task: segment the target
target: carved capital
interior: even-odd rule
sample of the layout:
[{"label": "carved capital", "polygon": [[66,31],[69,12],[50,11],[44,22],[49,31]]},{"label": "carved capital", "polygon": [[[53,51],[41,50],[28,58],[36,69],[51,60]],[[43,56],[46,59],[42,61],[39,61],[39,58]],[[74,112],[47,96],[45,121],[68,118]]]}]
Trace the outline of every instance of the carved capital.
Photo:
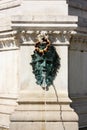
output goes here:
[{"label": "carved capital", "polygon": [[16,42],[15,36],[15,32],[11,31],[9,32],[4,32],[0,34],[0,51],[6,50],[17,49],[18,47],[17,40]]},{"label": "carved capital", "polygon": [[37,38],[38,35],[41,34],[46,34],[47,37],[48,35],[50,42],[51,40],[51,43],[55,45],[55,44],[58,45],[62,45],[60,44],[64,45],[62,44],[66,45],[69,44],[70,39],[73,32],[74,31],[27,31],[29,30],[25,31],[27,30],[21,30],[23,31],[18,31],[16,35],[16,40],[17,38],[18,43],[23,44],[34,44],[36,42]]},{"label": "carved capital", "polygon": [[74,43],[86,43],[87,45],[87,36],[82,34],[81,35],[79,34],[75,34],[77,35],[73,35],[71,39],[71,43],[73,44]]},{"label": "carved capital", "polygon": [[70,40],[70,44],[71,42],[70,47],[70,48],[68,49],[73,50],[76,51],[74,50],[78,51],[82,51],[80,52],[87,51],[87,36],[84,34],[75,34],[77,35],[73,35]]}]

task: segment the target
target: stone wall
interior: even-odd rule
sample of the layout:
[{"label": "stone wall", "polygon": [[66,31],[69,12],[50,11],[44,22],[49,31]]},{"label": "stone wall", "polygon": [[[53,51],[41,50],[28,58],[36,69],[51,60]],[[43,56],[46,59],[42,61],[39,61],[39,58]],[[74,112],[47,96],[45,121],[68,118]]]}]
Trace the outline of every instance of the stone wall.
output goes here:
[{"label": "stone wall", "polygon": [[71,42],[69,49],[69,94],[72,100],[73,101],[72,106],[78,114],[79,116],[79,124],[80,128],[82,127],[86,127],[87,125],[87,77],[86,79],[87,75],[87,1],[85,0],[68,0],[69,6],[69,15],[73,15],[78,16],[78,26],[77,30],[78,34],[74,37],[72,38],[70,42]]},{"label": "stone wall", "polygon": [[0,3],[0,10],[2,10],[12,8],[20,5],[21,1],[19,0],[1,0]]},{"label": "stone wall", "polygon": [[18,95],[18,64],[19,50],[14,40],[14,33],[11,28],[11,22],[9,18],[6,18],[2,17],[0,21],[0,130],[6,128],[7,128],[8,130],[10,121],[9,118],[10,114],[14,111],[15,106],[17,105],[16,102]]},{"label": "stone wall", "polygon": [[[59,27],[58,29],[59,31],[62,22],[62,27],[66,26],[67,21],[67,17],[66,16],[70,15],[74,16],[78,16],[78,28],[76,29],[77,33],[76,37],[72,36],[74,37],[70,40],[69,55],[69,87],[68,89],[69,95],[73,102],[72,106],[78,114],[80,118],[80,127],[83,126],[83,127],[87,125],[87,101],[86,103],[87,97],[87,90],[86,86],[87,82],[86,78],[87,70],[86,72],[87,60],[87,31],[87,1],[85,0],[59,0],[51,1],[33,0],[23,0],[22,2],[19,0],[1,0],[0,3],[0,18],[1,16],[0,25],[0,36],[1,40],[0,45],[0,60],[1,58],[0,66],[1,70],[0,79],[0,126],[7,128],[9,127],[9,116],[13,111],[16,105],[17,94],[19,89],[18,82],[18,77],[19,67],[18,69],[19,52],[18,48],[14,44],[13,42],[9,44],[9,41],[10,37],[13,37],[13,34],[11,26],[15,26],[15,19],[11,17],[13,16],[11,15],[25,15],[31,16],[33,17],[29,17],[29,19],[24,16],[25,18],[26,19],[22,19],[22,17],[18,17],[20,18],[18,19],[27,24],[30,19],[35,22],[34,23],[38,21],[38,18],[44,22],[44,18],[49,24],[49,18],[51,25],[53,23],[52,19],[55,19],[57,27]],[[73,21],[71,25],[69,23],[74,20],[70,16],[68,19],[68,26],[74,26]],[[40,15],[39,17],[37,17],[37,14],[42,15],[44,16],[40,19]],[[57,20],[55,16],[56,14],[60,16],[58,18]],[[2,16],[7,17],[7,19],[2,18]],[[22,75],[19,77],[23,77],[20,79],[25,78]],[[12,25],[11,20],[13,20],[13,24]],[[26,70],[19,70],[24,72]],[[28,25],[26,28],[30,28]],[[1,39],[3,38],[8,38],[6,39]],[[35,14],[35,17],[32,16]],[[50,16],[53,15],[52,17]],[[59,19],[59,24],[58,22]],[[64,20],[63,22],[61,21]],[[46,23],[45,26],[46,28]]]},{"label": "stone wall", "polygon": [[0,51],[0,60],[1,58],[0,66],[1,70],[0,77],[0,127],[3,127],[8,128],[9,126],[9,121],[10,123],[9,117],[10,115],[13,111],[16,105],[17,105],[16,102],[18,95],[18,52],[19,54],[18,50],[6,50],[8,51],[4,50],[6,51]]},{"label": "stone wall", "polygon": [[86,33],[87,31],[87,1],[85,0],[68,0],[69,7],[68,10],[68,14],[71,15],[78,16],[78,31],[84,33]]}]

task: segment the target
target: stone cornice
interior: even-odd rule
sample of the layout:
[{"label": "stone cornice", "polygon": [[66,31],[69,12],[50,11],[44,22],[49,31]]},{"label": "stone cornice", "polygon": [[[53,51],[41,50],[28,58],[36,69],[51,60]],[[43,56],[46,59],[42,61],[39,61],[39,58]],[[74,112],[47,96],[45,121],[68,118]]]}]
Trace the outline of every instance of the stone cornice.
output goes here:
[{"label": "stone cornice", "polygon": [[77,34],[81,34],[85,36],[86,35],[87,37],[87,27],[79,27],[75,30],[79,33]]},{"label": "stone cornice", "polygon": [[71,39],[70,40],[70,44],[69,49],[75,51],[83,52],[87,52],[87,35],[83,34],[75,34],[77,35],[72,35]]},{"label": "stone cornice", "polygon": [[71,37],[72,33],[74,33],[74,31],[28,31],[24,30],[22,31],[18,31],[15,36],[16,39],[18,43],[22,44],[23,45],[27,44],[28,45],[34,45],[37,40],[36,37],[37,39],[37,35],[43,32],[44,32],[49,36],[49,40],[50,40],[52,44],[57,45],[68,45],[69,43],[69,41]]},{"label": "stone cornice", "polygon": [[[56,45],[68,45],[71,37],[71,35],[73,32],[77,27],[77,17],[71,16],[39,16],[21,15],[16,15],[11,17],[11,21],[9,20],[8,24],[13,31],[8,31],[8,33],[5,31],[0,33],[0,50],[18,49],[19,44],[29,44],[27,45],[34,44],[36,42],[36,38],[39,33],[43,31],[44,31],[49,35],[49,39],[51,42],[52,43]],[[7,26],[6,24],[5,22],[5,26]]]},{"label": "stone cornice", "polygon": [[18,47],[15,37],[15,32],[10,30],[9,32],[4,32],[0,33],[0,51],[9,50],[18,49]]},{"label": "stone cornice", "polygon": [[50,40],[52,44],[57,45],[69,45],[69,41],[71,37],[71,34],[75,32],[71,31],[39,31],[41,30],[37,31],[33,31],[27,30],[28,31],[24,30],[18,31],[19,30],[14,31],[10,30],[9,31],[0,33],[0,51],[9,50],[18,49],[20,45],[34,45],[37,40],[37,38],[36,40],[38,34],[42,32],[44,32],[48,34],[49,38],[49,40]]},{"label": "stone cornice", "polygon": [[77,28],[77,17],[71,16],[42,16],[44,15],[40,16],[39,15],[37,16],[30,16],[26,15],[28,16],[18,15],[20,16],[13,16],[12,19],[12,26],[13,30],[24,30],[22,29],[27,30],[33,30],[31,31],[36,30],[45,30],[54,31],[65,30],[69,31],[67,30],[73,30]]},{"label": "stone cornice", "polygon": [[2,10],[10,8],[17,6],[19,6],[21,4],[21,0],[1,0],[0,3],[0,10]]},{"label": "stone cornice", "polygon": [[86,1],[82,0],[75,0],[71,1],[73,0],[68,0],[68,4],[72,7],[86,11],[85,10],[87,11],[87,8],[86,3],[87,5]]},{"label": "stone cornice", "polygon": [[17,39],[19,43],[24,44],[34,44],[37,36],[41,31],[45,31],[49,36],[50,41],[55,44],[59,45],[60,44],[65,45],[69,44],[69,40],[74,29],[75,30],[77,28],[77,24],[78,18],[73,16],[52,16],[36,15],[33,16],[29,15],[16,15],[11,17],[12,25],[11,24],[12,28],[12,29],[17,31],[16,38]]},{"label": "stone cornice", "polygon": [[87,45],[87,35],[86,34],[78,33],[74,35],[72,35],[72,38],[70,40],[71,43],[76,43],[74,44],[81,43],[86,43]]},{"label": "stone cornice", "polygon": [[46,23],[50,22],[48,23],[53,23],[51,22],[56,23],[68,23],[66,24],[71,23],[76,23],[78,21],[78,17],[76,16],[67,16],[59,15],[61,16],[55,15],[47,15],[49,16],[43,15],[13,15],[11,18],[13,23],[27,23],[32,22],[33,23],[37,22],[44,23],[45,22]]}]

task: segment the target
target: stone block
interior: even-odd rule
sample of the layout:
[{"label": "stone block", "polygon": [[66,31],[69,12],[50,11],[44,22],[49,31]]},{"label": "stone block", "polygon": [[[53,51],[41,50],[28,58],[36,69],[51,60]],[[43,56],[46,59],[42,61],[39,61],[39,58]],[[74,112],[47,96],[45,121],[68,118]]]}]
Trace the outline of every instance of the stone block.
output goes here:
[{"label": "stone block", "polygon": [[78,130],[77,123],[73,122],[74,123],[68,122],[25,122],[27,123],[23,122],[19,122],[18,124],[18,122],[14,123],[14,121],[10,127],[10,130],[16,130],[14,129],[21,130],[19,129],[24,130],[38,130],[36,129],[41,130],[49,130],[47,129],[54,130],[59,130],[57,129],[62,130],[74,130],[72,129],[77,130]]}]

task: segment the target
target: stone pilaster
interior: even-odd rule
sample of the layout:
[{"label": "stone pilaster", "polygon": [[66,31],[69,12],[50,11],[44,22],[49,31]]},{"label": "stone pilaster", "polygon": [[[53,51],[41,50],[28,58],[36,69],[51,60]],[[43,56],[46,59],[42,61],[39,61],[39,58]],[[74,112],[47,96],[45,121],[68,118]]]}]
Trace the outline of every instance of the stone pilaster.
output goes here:
[{"label": "stone pilaster", "polygon": [[[69,106],[71,101],[68,96],[68,50],[69,40],[71,36],[71,32],[76,28],[76,24],[70,24],[70,20],[68,27],[65,21],[67,21],[65,18],[61,25],[59,20],[56,24],[55,20],[54,23],[52,20],[48,25],[47,20],[40,23],[40,19],[39,18],[38,23],[36,18],[33,19],[37,21],[32,23],[31,24],[30,19],[26,22],[30,22],[29,24],[24,23],[22,24],[24,21],[17,23],[18,21],[17,16],[14,20],[13,25],[12,25],[14,30],[19,30],[17,36],[16,36],[20,43],[20,89],[20,93],[18,101],[18,106],[15,112],[12,114],[11,119],[10,130],[16,130],[14,129],[21,130],[19,129],[24,130],[24,129],[29,130],[37,130],[35,129],[42,130],[49,130],[47,129],[54,130],[74,130],[72,129],[78,130],[78,118],[75,112]],[[35,41],[38,34],[38,33],[42,31],[46,31],[52,44],[56,47],[56,50],[59,55],[61,60],[60,62],[61,66],[58,72],[54,82],[54,85],[50,86],[48,91],[43,90],[40,86],[36,84],[35,78],[32,72],[32,68],[30,64],[31,62],[31,55],[33,54]]]},{"label": "stone pilaster", "polygon": [[19,49],[15,39],[15,36],[14,36],[16,32],[12,31],[10,24],[12,22],[7,19],[3,18],[1,19],[0,20],[1,24],[0,31],[0,66],[1,70],[0,77],[0,130],[7,129],[9,129],[10,118],[9,120],[10,115],[14,110],[17,104],[16,102],[18,94],[18,74],[17,76],[18,68],[18,61]]},{"label": "stone pilaster", "polygon": [[87,52],[87,33],[78,32],[78,34],[77,34],[71,38],[71,43],[69,49],[69,95],[72,100],[73,101],[71,105],[72,107],[77,113],[79,117],[79,125],[80,129],[82,127],[86,127],[87,125],[87,102],[86,87],[87,81],[86,77],[87,71],[86,72],[87,60],[87,56],[86,58]]}]

